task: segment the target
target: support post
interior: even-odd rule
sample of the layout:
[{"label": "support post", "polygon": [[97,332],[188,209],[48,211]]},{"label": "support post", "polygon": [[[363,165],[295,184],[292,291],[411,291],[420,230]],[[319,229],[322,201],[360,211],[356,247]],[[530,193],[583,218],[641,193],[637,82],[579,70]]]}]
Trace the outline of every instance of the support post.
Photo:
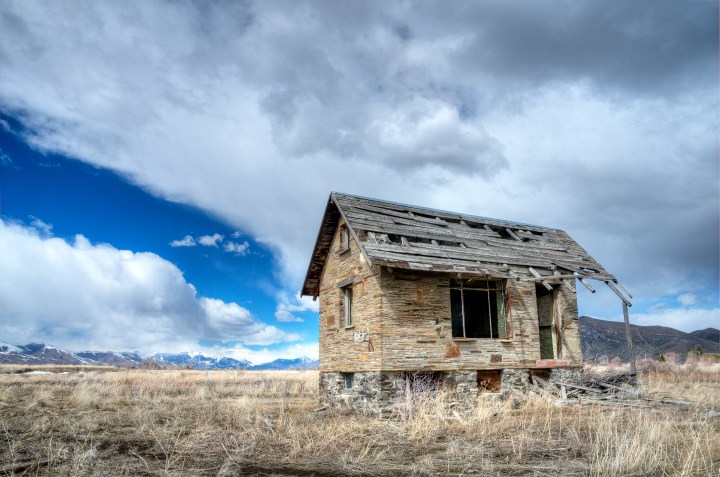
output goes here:
[{"label": "support post", "polygon": [[637,370],[636,369],[635,356],[634,352],[630,325],[629,321],[628,304],[623,300],[623,313],[625,325],[628,350],[630,355],[630,369],[632,374],[636,374]]}]

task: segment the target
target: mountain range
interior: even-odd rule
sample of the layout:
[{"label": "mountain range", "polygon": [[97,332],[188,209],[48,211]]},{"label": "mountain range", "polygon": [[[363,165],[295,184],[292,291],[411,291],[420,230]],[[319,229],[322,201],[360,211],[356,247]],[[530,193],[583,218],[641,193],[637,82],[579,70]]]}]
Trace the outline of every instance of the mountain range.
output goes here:
[{"label": "mountain range", "polygon": [[[99,365],[158,368],[169,367],[185,367],[205,370],[222,369],[273,370],[300,369],[317,369],[320,362],[305,357],[294,359],[277,359],[271,362],[258,364],[223,356],[211,356],[198,353],[157,353],[146,355],[136,352],[115,352],[99,351],[69,352],[53,346],[37,343],[14,345],[0,342],[0,364],[28,364]],[[687,333],[669,327],[631,325],[635,353],[637,358],[655,358],[673,353],[681,360],[699,348],[705,353],[720,354],[720,329],[710,328]],[[624,323],[582,316],[580,320],[581,345],[584,359],[600,362],[619,356],[623,361],[629,361]]]},{"label": "mountain range", "polygon": [[220,356],[211,356],[199,353],[156,353],[147,355],[136,352],[117,352],[95,351],[73,352],[63,350],[53,346],[39,343],[33,343],[25,345],[16,345],[0,342],[0,364],[21,364],[104,365],[123,367],[144,367],[148,368],[183,367],[205,370],[220,369],[272,370],[302,369],[317,369],[319,362],[306,357],[291,359],[279,359],[266,363],[254,364],[246,360],[238,360],[230,357]]},{"label": "mountain range", "polygon": [[[634,350],[636,358],[658,358],[674,352],[680,361],[684,361],[687,356],[688,352],[695,352],[699,347],[703,352],[716,354],[720,353],[720,330],[713,328],[709,328],[688,333],[664,326],[640,326],[630,324]],[[626,333],[624,323],[593,318],[584,315],[580,319],[580,330],[583,359],[601,362],[618,356],[625,362],[629,361],[629,353],[627,349]]]}]

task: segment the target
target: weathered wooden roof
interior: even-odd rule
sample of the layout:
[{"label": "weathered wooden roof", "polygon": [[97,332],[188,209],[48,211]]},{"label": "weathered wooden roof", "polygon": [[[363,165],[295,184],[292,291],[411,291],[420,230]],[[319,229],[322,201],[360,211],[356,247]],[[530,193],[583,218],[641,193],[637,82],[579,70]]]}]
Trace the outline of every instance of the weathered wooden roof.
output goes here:
[{"label": "weathered wooden roof", "polygon": [[572,285],[563,279],[578,278],[617,282],[614,276],[609,273],[564,231],[556,229],[388,202],[333,192],[330,195],[301,294],[317,296],[323,267],[341,216],[347,223],[351,234],[370,264],[402,269],[459,274],[463,277],[485,276],[542,282],[563,282],[568,286]]}]

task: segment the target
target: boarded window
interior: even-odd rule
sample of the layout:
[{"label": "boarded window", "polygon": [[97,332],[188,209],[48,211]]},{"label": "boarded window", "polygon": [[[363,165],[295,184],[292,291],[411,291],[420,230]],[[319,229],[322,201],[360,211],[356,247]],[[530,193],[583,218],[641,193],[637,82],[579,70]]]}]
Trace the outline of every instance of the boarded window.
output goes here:
[{"label": "boarded window", "polygon": [[506,293],[503,281],[495,280],[460,280],[451,282],[450,298],[451,302],[452,336],[456,338],[503,338],[507,337],[506,316]]},{"label": "boarded window", "polygon": [[341,240],[340,247],[340,252],[344,252],[350,248],[350,244],[349,233],[347,226],[344,225],[340,227],[340,236]]}]

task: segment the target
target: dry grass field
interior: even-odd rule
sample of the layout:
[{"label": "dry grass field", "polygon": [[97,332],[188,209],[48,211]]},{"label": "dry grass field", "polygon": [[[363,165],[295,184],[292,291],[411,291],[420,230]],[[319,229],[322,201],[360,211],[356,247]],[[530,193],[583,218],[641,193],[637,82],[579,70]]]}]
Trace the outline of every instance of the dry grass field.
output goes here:
[{"label": "dry grass field", "polygon": [[445,393],[418,397],[410,418],[375,419],[336,410],[318,411],[316,371],[270,372],[163,370],[123,370],[108,368],[46,368],[52,374],[23,374],[24,367],[0,366],[0,475],[119,476],[123,475],[184,476],[278,475],[283,476],[376,475],[720,475],[720,419],[713,411],[720,411],[720,366],[665,365],[644,371],[640,377],[641,396],[691,401],[693,406],[656,405],[645,407],[582,405],[560,405],[534,393],[521,402],[483,397],[475,409],[461,410],[453,407],[453,395]]}]

